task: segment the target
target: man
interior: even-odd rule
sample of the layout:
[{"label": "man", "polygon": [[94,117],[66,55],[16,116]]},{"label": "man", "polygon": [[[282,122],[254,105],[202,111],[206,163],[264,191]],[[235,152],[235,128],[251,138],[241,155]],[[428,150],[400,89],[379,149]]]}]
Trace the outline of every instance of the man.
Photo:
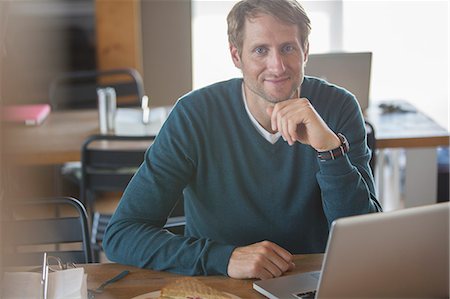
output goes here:
[{"label": "man", "polygon": [[[370,151],[366,145],[363,119],[355,97],[342,89],[315,78],[304,77],[304,67],[308,57],[310,22],[302,7],[294,0],[243,0],[235,5],[227,17],[231,57],[236,67],[242,71],[243,78],[221,82],[187,94],[178,101],[155,141],[146,154],[144,162],[128,186],[106,232],[104,243],[105,252],[111,260],[141,267],[193,275],[223,274],[235,278],[266,278],[279,276],[293,267],[292,254],[324,252],[330,224],[339,217],[380,211],[381,207],[375,197],[373,178],[368,165]],[[162,228],[175,203],[184,196],[186,221],[185,236],[175,235]]]}]

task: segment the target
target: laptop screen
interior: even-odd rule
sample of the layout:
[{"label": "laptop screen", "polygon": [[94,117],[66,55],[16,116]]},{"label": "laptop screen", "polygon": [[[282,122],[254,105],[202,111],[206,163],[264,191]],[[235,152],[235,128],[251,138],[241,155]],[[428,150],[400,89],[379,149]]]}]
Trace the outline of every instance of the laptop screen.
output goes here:
[{"label": "laptop screen", "polygon": [[404,209],[396,211],[363,215],[341,218],[333,222],[323,262],[319,280],[317,278],[318,272],[303,272],[282,276],[277,278],[255,281],[253,285],[254,289],[271,299],[302,298],[368,298],[449,298],[449,226],[450,202]]}]

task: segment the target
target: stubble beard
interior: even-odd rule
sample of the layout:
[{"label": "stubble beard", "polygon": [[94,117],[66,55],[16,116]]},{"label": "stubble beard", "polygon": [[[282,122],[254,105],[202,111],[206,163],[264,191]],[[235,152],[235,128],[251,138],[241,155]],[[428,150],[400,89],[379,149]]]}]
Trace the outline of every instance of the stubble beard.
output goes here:
[{"label": "stubble beard", "polygon": [[247,84],[244,78],[244,82],[249,90],[260,98],[267,102],[268,103],[275,105],[276,104],[293,98],[296,94],[299,89],[300,84],[295,84],[292,88],[290,95],[286,96],[287,97],[280,98],[274,97],[267,93],[263,88],[259,88],[250,84]]}]

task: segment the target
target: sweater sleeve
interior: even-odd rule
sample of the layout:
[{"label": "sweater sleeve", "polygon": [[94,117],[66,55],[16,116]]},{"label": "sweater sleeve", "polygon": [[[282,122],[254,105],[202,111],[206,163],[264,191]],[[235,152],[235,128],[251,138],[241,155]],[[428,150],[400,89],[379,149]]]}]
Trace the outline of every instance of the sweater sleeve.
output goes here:
[{"label": "sweater sleeve", "polygon": [[347,97],[347,101],[343,102],[339,116],[339,120],[330,128],[336,133],[343,133],[349,141],[350,147],[349,153],[335,160],[322,161],[318,159],[319,167],[319,171],[316,176],[321,189],[321,195],[323,203],[324,212],[327,218],[329,225],[337,218],[367,213],[378,212],[382,210],[381,206],[377,200],[373,175],[369,166],[371,151],[367,146],[366,137],[366,132],[363,118],[355,99],[353,96]]},{"label": "sweater sleeve", "polygon": [[195,173],[196,162],[195,149],[196,137],[191,135],[196,131],[178,103],[164,125],[154,143],[147,152],[143,163],[127,187],[105,233],[103,244],[107,257],[114,262],[157,270],[169,271],[186,275],[198,275],[227,274],[228,261],[235,247],[207,239],[176,235],[162,228],[175,205],[182,196],[183,189]]}]

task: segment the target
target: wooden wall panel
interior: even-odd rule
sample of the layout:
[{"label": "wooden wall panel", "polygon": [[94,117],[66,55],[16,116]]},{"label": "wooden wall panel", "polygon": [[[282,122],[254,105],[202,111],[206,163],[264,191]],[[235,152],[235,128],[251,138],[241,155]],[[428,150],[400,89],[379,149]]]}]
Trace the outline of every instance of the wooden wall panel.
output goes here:
[{"label": "wooden wall panel", "polygon": [[102,70],[106,69],[126,67],[131,67],[136,69],[143,75],[142,53],[141,12],[140,7],[141,5],[139,0],[96,0],[96,25],[97,47],[97,60],[98,68]]},{"label": "wooden wall panel", "polygon": [[192,89],[191,9],[191,0],[96,0],[96,20],[98,65],[99,69],[105,69],[121,67],[134,67],[143,75],[145,92],[150,98],[150,106],[173,105],[179,97]]}]

